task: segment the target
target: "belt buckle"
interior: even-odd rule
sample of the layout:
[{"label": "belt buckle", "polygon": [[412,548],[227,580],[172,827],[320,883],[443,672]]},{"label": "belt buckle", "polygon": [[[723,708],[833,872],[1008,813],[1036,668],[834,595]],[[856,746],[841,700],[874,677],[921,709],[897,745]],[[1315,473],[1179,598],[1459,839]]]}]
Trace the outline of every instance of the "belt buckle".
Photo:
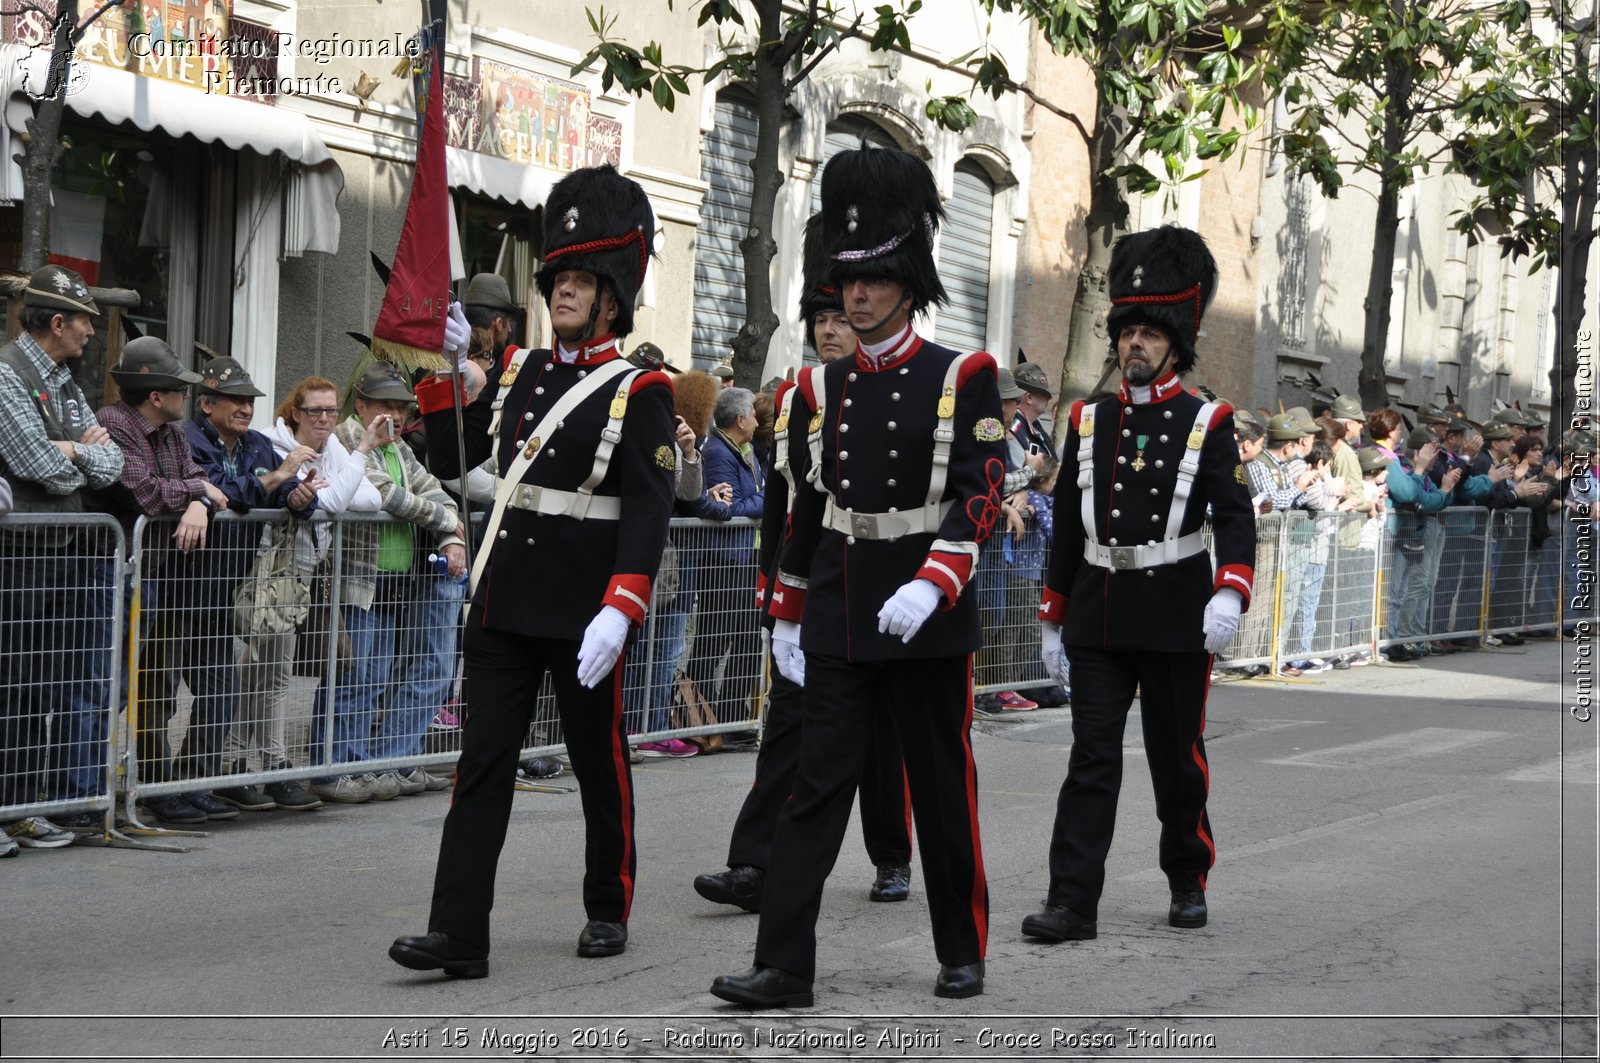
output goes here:
[{"label": "belt buckle", "polygon": [[1130,570],[1136,568],[1135,551],[1134,547],[1109,547],[1110,567],[1117,570]]},{"label": "belt buckle", "polygon": [[854,535],[859,538],[876,538],[876,521],[874,516],[870,514],[858,514],[852,514],[851,524]]}]

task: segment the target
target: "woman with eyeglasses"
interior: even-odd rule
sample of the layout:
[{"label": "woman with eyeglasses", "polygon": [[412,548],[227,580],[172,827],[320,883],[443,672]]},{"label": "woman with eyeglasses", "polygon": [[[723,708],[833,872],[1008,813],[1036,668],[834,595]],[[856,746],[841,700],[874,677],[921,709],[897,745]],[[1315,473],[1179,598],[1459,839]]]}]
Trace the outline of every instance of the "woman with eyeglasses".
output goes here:
[{"label": "woman with eyeglasses", "polygon": [[[317,493],[317,510],[329,515],[348,511],[375,512],[381,508],[380,495],[365,474],[370,452],[385,440],[370,426],[352,453],[334,434],[340,411],[336,384],[314,375],[298,382],[276,411],[276,423],[267,433],[280,457],[304,446],[316,454],[299,468],[300,478],[326,481]],[[245,652],[240,662],[241,695],[238,714],[225,743],[224,758],[237,771],[247,770],[251,751],[261,750],[261,771],[291,768],[285,741],[287,704],[296,646],[296,630],[280,633],[245,635]],[[322,801],[297,781],[267,784],[264,792],[253,786],[235,788],[247,807],[307,810],[320,807]],[[301,580],[309,584],[330,547],[332,526],[324,521],[295,524],[294,567]],[[267,536],[281,530],[275,524],[264,531],[263,548],[268,545]]]}]

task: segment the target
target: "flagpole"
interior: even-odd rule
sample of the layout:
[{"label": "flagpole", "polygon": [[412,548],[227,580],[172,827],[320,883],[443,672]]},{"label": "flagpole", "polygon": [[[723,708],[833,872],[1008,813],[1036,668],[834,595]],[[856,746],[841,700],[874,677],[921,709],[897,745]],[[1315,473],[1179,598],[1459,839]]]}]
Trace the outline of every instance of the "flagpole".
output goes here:
[{"label": "flagpole", "polygon": [[473,563],[473,540],[471,516],[471,503],[468,492],[468,470],[465,457],[465,440],[464,401],[460,363],[459,358],[450,358],[451,386],[457,432],[456,444],[457,448],[459,496],[461,503],[461,519],[466,533],[464,538],[465,571],[471,573]]}]

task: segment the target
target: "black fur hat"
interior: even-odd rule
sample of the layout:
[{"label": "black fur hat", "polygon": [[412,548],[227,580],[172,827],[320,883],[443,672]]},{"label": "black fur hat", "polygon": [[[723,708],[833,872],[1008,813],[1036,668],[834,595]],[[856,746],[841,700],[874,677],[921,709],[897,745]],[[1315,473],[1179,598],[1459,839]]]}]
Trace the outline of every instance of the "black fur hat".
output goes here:
[{"label": "black fur hat", "polygon": [[813,328],[816,315],[824,311],[843,312],[843,304],[838,288],[833,285],[829,275],[830,261],[822,230],[822,214],[819,210],[808,219],[804,234],[800,312],[805,329],[804,341],[808,345],[814,344]]},{"label": "black fur hat", "polygon": [[839,288],[855,277],[885,277],[903,284],[911,297],[913,314],[932,304],[942,304],[948,300],[933,258],[933,239],[945,215],[931,172],[922,160],[902,150],[864,147],[835,154],[827,163],[822,176],[823,241],[831,256],[830,283]]},{"label": "black fur hat", "polygon": [[1171,224],[1119,238],[1113,249],[1108,284],[1112,307],[1108,315],[1108,330],[1112,352],[1116,353],[1118,334],[1127,324],[1142,323],[1161,329],[1171,340],[1177,373],[1186,373],[1196,364],[1195,343],[1203,314],[1215,293],[1218,269],[1201,235],[1189,229]]},{"label": "black fur hat", "polygon": [[548,306],[557,274],[569,270],[590,272],[609,286],[618,304],[618,314],[610,330],[620,338],[632,332],[634,303],[643,281],[654,236],[655,220],[647,195],[637,183],[618,174],[611,165],[575,170],[554,185],[545,204],[543,261],[534,278]]}]

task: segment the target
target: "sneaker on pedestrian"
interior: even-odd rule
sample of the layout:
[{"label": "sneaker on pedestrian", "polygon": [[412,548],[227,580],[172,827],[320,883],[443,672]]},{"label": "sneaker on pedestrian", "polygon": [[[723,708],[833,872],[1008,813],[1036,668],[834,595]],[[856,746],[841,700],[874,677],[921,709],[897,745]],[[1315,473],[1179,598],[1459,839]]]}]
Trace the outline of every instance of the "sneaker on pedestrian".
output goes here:
[{"label": "sneaker on pedestrian", "polygon": [[693,757],[699,753],[699,748],[691,743],[678,739],[668,739],[656,742],[642,743],[635,748],[646,758],[659,758],[663,757],[678,758]]},{"label": "sneaker on pedestrian", "polygon": [[240,786],[218,788],[213,792],[216,798],[239,809],[250,811],[269,811],[276,808],[276,803],[255,785],[244,785]]},{"label": "sneaker on pedestrian", "polygon": [[440,731],[460,729],[459,709],[459,698],[452,697],[438,712],[430,725],[430,730]]},{"label": "sneaker on pedestrian", "polygon": [[1500,637],[1493,635],[1487,635],[1482,638],[1482,643],[1485,647],[1494,648],[1502,646],[1503,642]]},{"label": "sneaker on pedestrian", "polygon": [[989,693],[974,695],[974,710],[977,715],[994,715],[1003,710],[996,694]]},{"label": "sneaker on pedestrian", "polygon": [[59,848],[71,845],[76,839],[75,835],[58,827],[43,816],[31,816],[6,824],[3,829],[6,835],[17,844],[23,847],[47,849]]},{"label": "sneaker on pedestrian", "polygon": [[238,818],[239,809],[217,798],[212,792],[201,791],[184,795],[185,800],[195,808],[205,813],[208,820],[232,820]]},{"label": "sneaker on pedestrian", "polygon": [[208,819],[206,813],[188,802],[182,795],[163,795],[142,798],[141,803],[147,812],[161,822],[189,825],[203,823]]},{"label": "sneaker on pedestrian", "polygon": [[393,772],[378,774],[367,772],[359,778],[371,788],[372,799],[376,801],[384,801],[393,799],[399,795],[401,791],[397,775]]},{"label": "sneaker on pedestrian", "polygon": [[1331,668],[1337,670],[1347,670],[1352,667],[1352,655],[1341,655],[1333,660],[1331,664]]},{"label": "sneaker on pedestrian", "polygon": [[520,777],[528,779],[545,779],[557,777],[563,774],[564,769],[560,761],[554,758],[534,757],[520,763],[518,773]]},{"label": "sneaker on pedestrian", "polygon": [[1013,711],[1032,711],[1039,707],[1037,702],[1033,701],[1014,691],[1005,691],[997,695],[997,701],[1001,709]]},{"label": "sneaker on pedestrian", "polygon": [[1302,676],[1303,670],[1292,661],[1291,663],[1280,666],[1277,672],[1278,676],[1295,678]]},{"label": "sneaker on pedestrian", "polygon": [[424,769],[425,788],[426,792],[440,792],[452,789],[454,785],[453,772],[447,775],[435,773],[429,770]]},{"label": "sneaker on pedestrian", "polygon": [[401,770],[384,774],[393,774],[398,782],[400,795],[411,796],[427,792],[427,771],[419,766],[408,770]]},{"label": "sneaker on pedestrian", "polygon": [[1316,674],[1330,670],[1334,666],[1326,660],[1319,658],[1313,658],[1306,661],[1301,664],[1301,670],[1303,674]]},{"label": "sneaker on pedestrian", "polygon": [[367,776],[342,775],[337,777],[314,781],[310,788],[312,793],[324,801],[349,804],[366,803],[374,798],[373,786],[366,781]]},{"label": "sneaker on pedestrian", "polygon": [[279,809],[294,811],[312,810],[323,806],[323,800],[303,787],[299,782],[291,781],[270,783],[265,786],[265,794],[271,798]]},{"label": "sneaker on pedestrian", "polygon": [[6,833],[0,831],[0,858],[15,857],[19,855],[20,849],[19,844]]}]

